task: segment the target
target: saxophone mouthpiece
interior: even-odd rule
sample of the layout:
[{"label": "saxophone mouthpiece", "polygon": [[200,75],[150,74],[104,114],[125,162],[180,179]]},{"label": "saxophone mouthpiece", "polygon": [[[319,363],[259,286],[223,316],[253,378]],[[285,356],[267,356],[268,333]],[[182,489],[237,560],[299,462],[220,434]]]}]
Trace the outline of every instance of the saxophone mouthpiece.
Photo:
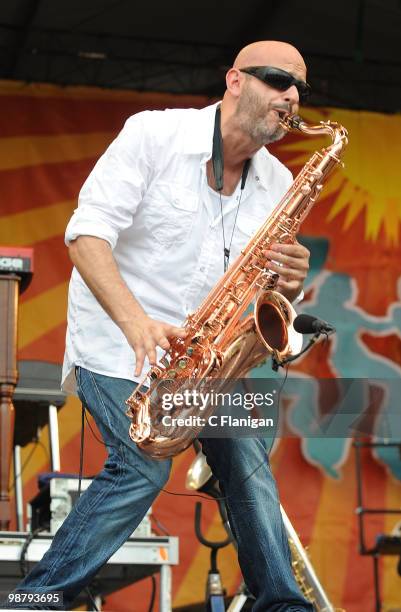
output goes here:
[{"label": "saxophone mouthpiece", "polygon": [[290,115],[288,119],[292,128],[298,129],[301,123],[303,123],[303,118],[298,115]]},{"label": "saxophone mouthpiece", "polygon": [[282,127],[288,131],[292,129],[299,129],[300,124],[303,123],[303,119],[298,115],[292,115],[289,113],[285,113],[281,118],[280,123]]}]

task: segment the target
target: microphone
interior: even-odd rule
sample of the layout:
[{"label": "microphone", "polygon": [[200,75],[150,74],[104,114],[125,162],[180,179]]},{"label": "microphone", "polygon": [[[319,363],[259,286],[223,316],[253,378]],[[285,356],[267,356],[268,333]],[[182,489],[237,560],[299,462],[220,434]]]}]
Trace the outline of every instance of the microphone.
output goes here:
[{"label": "microphone", "polygon": [[329,334],[335,332],[335,328],[331,325],[325,321],[318,318],[314,316],[306,314],[300,314],[294,319],[293,326],[296,331],[302,334],[319,333],[324,333]]},{"label": "microphone", "polygon": [[293,324],[294,330],[302,334],[314,334],[305,347],[298,353],[294,355],[290,355],[279,361],[276,354],[273,351],[272,360],[272,370],[277,371],[279,367],[296,360],[299,357],[311,348],[319,338],[320,334],[324,334],[328,335],[336,331],[334,327],[325,321],[311,315],[305,314],[300,314],[294,319]]}]

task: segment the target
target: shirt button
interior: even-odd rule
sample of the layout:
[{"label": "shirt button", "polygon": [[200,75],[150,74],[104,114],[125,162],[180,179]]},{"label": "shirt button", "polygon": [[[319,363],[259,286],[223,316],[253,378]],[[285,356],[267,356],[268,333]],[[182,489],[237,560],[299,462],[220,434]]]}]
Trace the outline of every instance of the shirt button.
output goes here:
[{"label": "shirt button", "polygon": [[200,266],[200,271],[203,272],[205,271],[205,267],[203,265],[201,268]]},{"label": "shirt button", "polygon": [[255,176],[255,180],[258,181],[260,180],[259,176]]}]

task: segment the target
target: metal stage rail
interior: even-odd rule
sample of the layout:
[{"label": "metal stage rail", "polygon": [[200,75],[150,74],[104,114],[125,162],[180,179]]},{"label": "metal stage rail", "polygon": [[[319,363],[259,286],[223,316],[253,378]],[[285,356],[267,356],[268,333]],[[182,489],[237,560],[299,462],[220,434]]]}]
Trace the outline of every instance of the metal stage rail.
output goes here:
[{"label": "metal stage rail", "polygon": [[[101,602],[101,598],[151,575],[160,572],[159,604],[159,612],[172,612],[172,586],[171,565],[177,565],[179,560],[178,547],[178,537],[152,536],[140,538],[129,538],[125,544],[112,556],[95,577],[89,586],[97,604]],[[0,591],[3,596],[12,591],[21,579],[21,556],[24,544],[30,534],[26,532],[16,532],[0,531]],[[50,546],[53,536],[46,532],[37,534],[29,545],[24,558],[30,568],[41,559]],[[76,605],[81,605],[87,601],[87,595],[83,591],[77,601]]]}]

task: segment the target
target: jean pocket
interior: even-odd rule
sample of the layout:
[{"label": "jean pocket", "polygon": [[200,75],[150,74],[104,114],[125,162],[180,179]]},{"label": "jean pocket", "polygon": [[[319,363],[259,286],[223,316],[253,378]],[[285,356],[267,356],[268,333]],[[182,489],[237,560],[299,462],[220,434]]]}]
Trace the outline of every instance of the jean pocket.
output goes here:
[{"label": "jean pocket", "polygon": [[84,380],[84,373],[83,369],[79,366],[75,366],[75,373],[76,381],[77,395],[81,402],[90,413],[90,409],[85,393],[84,389],[85,385]]}]

